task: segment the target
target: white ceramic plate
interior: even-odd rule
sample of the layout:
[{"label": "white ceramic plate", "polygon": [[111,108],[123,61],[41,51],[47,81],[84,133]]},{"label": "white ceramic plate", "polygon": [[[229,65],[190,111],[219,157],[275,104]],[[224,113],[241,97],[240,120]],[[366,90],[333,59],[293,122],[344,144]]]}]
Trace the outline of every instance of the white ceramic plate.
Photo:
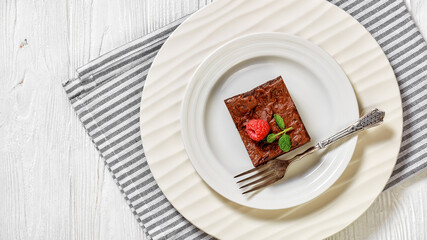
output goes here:
[{"label": "white ceramic plate", "polygon": [[[332,135],[358,119],[359,113],[355,95],[349,80],[335,60],[320,48],[304,39],[284,33],[258,33],[238,38],[222,46],[206,58],[196,71],[188,86],[182,105],[181,120],[181,132],[188,155],[196,170],[206,183],[223,196],[237,203],[250,207],[262,209],[278,209],[291,207],[309,201],[330,187],[342,173],[350,160],[356,144],[356,137],[334,148],[323,151],[290,165],[287,174],[287,179],[254,195],[242,195],[233,176],[253,167],[239,134],[224,103],[225,99],[252,89],[282,74],[282,76],[312,139],[312,145]],[[286,158],[294,155],[294,151],[281,157]]]},{"label": "white ceramic plate", "polygon": [[[152,65],[144,87],[141,108],[141,135],[147,160],[153,175],[166,197],[183,216],[196,226],[211,235],[220,239],[321,239],[337,232],[352,222],[364,212],[381,192],[392,172],[400,146],[402,130],[402,111],[400,94],[396,79],[388,61],[378,44],[372,37],[357,21],[340,9],[327,1],[321,0],[217,0],[194,14],[178,27],[162,47]],[[361,112],[376,106],[385,111],[386,115],[383,126],[367,130],[359,135],[354,153],[350,162],[341,176],[327,191],[310,201],[295,207],[277,210],[261,210],[242,206],[219,195],[200,178],[190,161],[184,147],[181,137],[180,119],[182,102],[187,85],[197,68],[215,49],[237,37],[260,32],[281,32],[299,36],[312,42],[326,51],[332,56],[345,72],[353,87]]]}]

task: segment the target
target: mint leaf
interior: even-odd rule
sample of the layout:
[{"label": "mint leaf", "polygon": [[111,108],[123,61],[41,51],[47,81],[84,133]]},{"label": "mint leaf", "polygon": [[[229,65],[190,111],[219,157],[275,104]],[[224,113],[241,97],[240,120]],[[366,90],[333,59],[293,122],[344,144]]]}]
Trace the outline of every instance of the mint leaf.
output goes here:
[{"label": "mint leaf", "polygon": [[269,134],[266,139],[267,143],[273,143],[276,139],[276,135],[274,134]]},{"label": "mint leaf", "polygon": [[280,129],[283,130],[285,129],[285,124],[283,118],[279,115],[275,114],[273,115],[276,122]]},{"label": "mint leaf", "polygon": [[279,144],[280,149],[284,151],[284,152],[288,152],[291,148],[291,139],[289,135],[285,134],[283,134],[279,139],[278,146]]}]

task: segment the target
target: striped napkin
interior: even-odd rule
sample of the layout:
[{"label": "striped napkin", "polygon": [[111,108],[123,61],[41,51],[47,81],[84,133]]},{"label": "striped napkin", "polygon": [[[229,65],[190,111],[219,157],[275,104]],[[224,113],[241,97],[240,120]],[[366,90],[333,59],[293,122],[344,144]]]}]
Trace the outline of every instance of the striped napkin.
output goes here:
[{"label": "striped napkin", "polygon": [[[198,229],[190,223],[173,208],[155,182],[146,161],[139,129],[139,117],[141,94],[149,68],[157,52],[170,34],[183,22],[183,18],[143,37],[114,50],[77,69],[78,77],[67,81],[63,85],[67,95],[73,107],[99,152],[133,213],[144,230],[148,239],[211,239],[212,237]],[[397,78],[402,96],[404,120],[402,144],[395,169],[386,187],[391,187],[426,167],[427,145],[427,91],[423,91],[427,86],[427,45],[417,28],[402,0],[329,0],[346,11],[361,23],[370,32],[380,45],[391,63]]]}]

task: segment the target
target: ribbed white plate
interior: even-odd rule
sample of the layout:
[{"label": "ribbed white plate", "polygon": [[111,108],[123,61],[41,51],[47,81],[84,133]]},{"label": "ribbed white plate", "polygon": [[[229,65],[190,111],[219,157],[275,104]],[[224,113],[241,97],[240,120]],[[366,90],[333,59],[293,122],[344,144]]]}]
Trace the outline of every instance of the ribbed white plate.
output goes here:
[{"label": "ribbed white plate", "polygon": [[[323,0],[218,0],[194,14],[181,25],[170,37],[159,52],[151,68],[144,88],[141,109],[142,136],[144,148],[151,171],[162,191],[180,213],[199,228],[220,239],[321,239],[339,231],[353,221],[364,212],[381,192],[392,172],[400,146],[402,130],[402,111],[400,95],[396,80],[389,63],[381,49],[369,33],[355,20],[337,7]],[[386,111],[385,121],[383,125],[360,134],[353,157],[341,177],[324,193],[312,200],[296,207],[280,210],[259,210],[238,205],[222,197],[204,183],[190,163],[182,142],[180,132],[180,112],[186,86],[200,63],[215,49],[237,37],[259,32],[284,32],[307,39],[324,49],[338,62],[352,83],[361,112],[376,106]]]},{"label": "ribbed white plate", "polygon": [[312,143],[281,157],[287,158],[336,133],[359,118],[357,101],[352,87],[346,75],[334,59],[319,47],[302,38],[283,33],[259,33],[248,35],[235,39],[216,50],[204,60],[196,71],[188,85],[182,105],[181,120],[181,132],[187,154],[198,173],[210,187],[227,199],[246,206],[261,209],[281,209],[295,206],[308,201],[319,195],[332,185],[343,172],[351,158],[357,141],[357,136],[326,151],[319,151],[303,160],[291,164],[287,171],[286,179],[255,194],[243,195],[233,176],[253,167],[239,134],[224,103],[225,99],[249,90],[278,76],[282,76],[303,120],[305,126],[311,137]]}]

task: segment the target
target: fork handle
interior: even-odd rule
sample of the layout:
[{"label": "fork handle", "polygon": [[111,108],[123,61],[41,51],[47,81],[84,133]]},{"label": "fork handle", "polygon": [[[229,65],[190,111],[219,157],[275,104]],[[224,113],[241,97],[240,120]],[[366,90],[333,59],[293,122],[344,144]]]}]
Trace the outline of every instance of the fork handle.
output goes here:
[{"label": "fork handle", "polygon": [[374,109],[368,113],[363,116],[358,120],[354,123],[332,136],[320,142],[316,145],[316,148],[321,149],[325,148],[331,144],[332,144],[348,136],[352,135],[361,131],[381,124],[383,121],[385,114],[385,112],[377,109]]}]

